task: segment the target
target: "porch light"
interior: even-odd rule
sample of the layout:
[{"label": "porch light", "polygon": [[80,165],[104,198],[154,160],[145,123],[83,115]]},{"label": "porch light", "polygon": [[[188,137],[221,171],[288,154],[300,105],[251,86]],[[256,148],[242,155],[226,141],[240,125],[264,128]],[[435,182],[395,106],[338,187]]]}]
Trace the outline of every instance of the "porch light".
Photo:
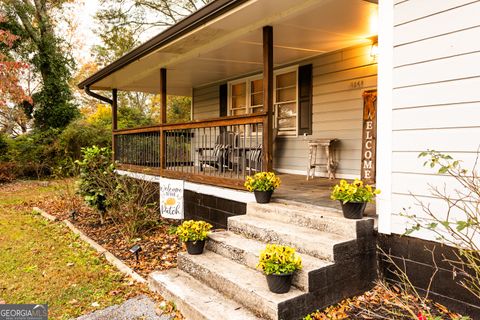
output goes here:
[{"label": "porch light", "polygon": [[378,55],[378,36],[373,36],[369,38],[371,41],[372,42],[370,50],[370,55],[373,60],[376,60]]},{"label": "porch light", "polygon": [[141,246],[140,245],[136,245],[132,247],[129,251],[131,253],[135,255],[137,263],[139,260],[139,254],[142,250]]}]

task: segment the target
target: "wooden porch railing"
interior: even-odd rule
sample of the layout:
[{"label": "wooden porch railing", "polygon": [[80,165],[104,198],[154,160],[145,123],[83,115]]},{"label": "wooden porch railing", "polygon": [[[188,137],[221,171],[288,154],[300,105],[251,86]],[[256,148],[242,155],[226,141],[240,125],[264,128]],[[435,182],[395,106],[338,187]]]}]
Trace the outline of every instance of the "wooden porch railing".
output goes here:
[{"label": "wooden porch railing", "polygon": [[225,117],[221,118],[175,124],[167,124],[138,128],[113,131],[113,143],[114,159],[119,169],[214,185],[233,188],[243,188],[244,176],[266,169],[263,143],[266,132],[266,113],[249,115]]}]

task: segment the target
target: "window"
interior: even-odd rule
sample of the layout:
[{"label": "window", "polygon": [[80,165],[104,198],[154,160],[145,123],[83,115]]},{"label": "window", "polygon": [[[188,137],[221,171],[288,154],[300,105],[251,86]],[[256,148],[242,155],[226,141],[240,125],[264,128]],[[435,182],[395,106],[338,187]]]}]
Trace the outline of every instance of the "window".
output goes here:
[{"label": "window", "polygon": [[229,104],[229,115],[238,115],[263,112],[263,80],[257,77],[253,78],[244,79],[230,83],[229,88],[230,95]]},{"label": "window", "polygon": [[241,82],[243,83],[239,83],[231,85],[231,97],[230,114],[233,115],[240,115],[248,113],[246,99],[246,82]]},{"label": "window", "polygon": [[251,112],[254,113],[259,113],[264,111],[263,106],[263,79],[258,79],[250,82],[250,102]]},{"label": "window", "polygon": [[[296,136],[298,128],[297,121],[298,97],[297,82],[297,67],[280,70],[274,73],[274,125],[278,130],[278,135],[289,136]],[[238,115],[254,113],[260,113],[264,111],[263,104],[263,79],[256,76],[234,81],[229,83],[229,101],[228,108],[229,110],[228,115]]]}]

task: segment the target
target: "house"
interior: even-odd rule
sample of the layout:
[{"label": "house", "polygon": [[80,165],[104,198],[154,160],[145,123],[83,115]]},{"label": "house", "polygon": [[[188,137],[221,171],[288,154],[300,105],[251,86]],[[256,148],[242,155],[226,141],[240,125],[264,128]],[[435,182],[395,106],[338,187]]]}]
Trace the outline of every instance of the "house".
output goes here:
[{"label": "house", "polygon": [[[428,190],[428,183],[442,185],[449,178],[433,176],[416,156],[427,148],[450,153],[468,165],[473,164],[480,131],[477,86],[479,79],[478,48],[480,2],[476,1],[397,0],[389,1],[341,0],[216,0],[130,52],[82,82],[79,87],[91,95],[112,105],[114,158],[123,174],[156,181],[161,177],[184,181],[185,217],[208,220],[218,227],[230,230],[213,234],[207,255],[196,258],[179,255],[179,270],[152,275],[153,286],[167,296],[176,299],[183,310],[194,318],[222,318],[223,313],[233,314],[230,318],[247,319],[259,314],[270,319],[295,319],[308,312],[369,288],[376,277],[375,241],[372,218],[350,222],[338,217],[338,209],[328,201],[328,168],[339,178],[351,179],[357,177],[372,181],[382,190],[373,213],[378,217],[379,244],[396,256],[405,258],[415,284],[425,290],[433,269],[431,257],[424,253],[424,247],[437,244],[429,233],[416,233],[409,237],[401,237],[408,223],[400,214],[407,208],[421,215],[411,194],[436,204]],[[260,242],[279,241],[293,245],[306,256],[310,264],[294,281],[296,289],[284,297],[272,296],[258,283],[252,262]],[[117,90],[162,93],[162,122],[155,126],[120,130],[116,127]],[[431,289],[433,297],[463,313],[480,316],[478,301],[457,285],[450,270],[444,268]],[[245,175],[274,169],[283,175],[284,189],[277,194],[278,202],[259,207],[242,188]],[[166,94],[192,97],[192,121],[180,124],[166,124]],[[313,161],[325,164],[314,168],[317,177],[307,181],[306,174],[311,169],[310,158],[315,149],[318,153]],[[99,95],[95,90],[112,91],[112,99]],[[194,301],[199,294],[208,297]],[[451,250],[438,244],[441,250]]]}]

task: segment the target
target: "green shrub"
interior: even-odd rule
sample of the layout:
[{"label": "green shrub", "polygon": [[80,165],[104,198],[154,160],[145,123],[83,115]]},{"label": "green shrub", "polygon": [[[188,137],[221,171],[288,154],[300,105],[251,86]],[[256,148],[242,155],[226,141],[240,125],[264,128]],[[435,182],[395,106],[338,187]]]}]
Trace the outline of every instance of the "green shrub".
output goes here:
[{"label": "green shrub", "polygon": [[51,130],[39,131],[34,131],[30,133],[16,137],[10,143],[8,154],[8,159],[13,162],[15,162],[18,168],[18,176],[39,178],[51,175],[58,159],[61,155],[58,143],[58,136],[61,131],[58,129],[49,129]]},{"label": "green shrub", "polygon": [[111,132],[104,127],[97,125],[90,124],[83,120],[77,120],[68,125],[59,136],[59,146],[64,154],[74,160],[79,160],[82,156],[82,148],[94,146],[103,147],[111,147]]},{"label": "green shrub", "polygon": [[105,190],[108,209],[108,216],[119,228],[124,237],[129,240],[139,236],[143,231],[150,230],[160,224],[159,217],[159,204],[158,200],[159,190],[159,184],[119,175],[115,175],[115,179],[110,182],[109,186]]},{"label": "green shrub", "polygon": [[87,203],[94,208],[97,209],[100,215],[100,222],[104,224],[104,216],[107,209],[107,197],[108,189],[116,189],[116,185],[110,185],[116,181],[115,179],[114,166],[111,160],[112,154],[110,148],[93,146],[94,147],[82,148],[83,159],[75,162],[78,164],[80,173],[80,179],[78,182],[78,188],[79,192],[84,198]]},{"label": "green shrub", "polygon": [[1,162],[0,165],[0,184],[5,183],[11,182],[16,179],[17,173],[17,168],[15,164],[16,163],[8,162]]},{"label": "green shrub", "polygon": [[9,148],[8,139],[7,135],[3,134],[0,133],[0,161],[7,161],[8,159],[8,152]]}]

